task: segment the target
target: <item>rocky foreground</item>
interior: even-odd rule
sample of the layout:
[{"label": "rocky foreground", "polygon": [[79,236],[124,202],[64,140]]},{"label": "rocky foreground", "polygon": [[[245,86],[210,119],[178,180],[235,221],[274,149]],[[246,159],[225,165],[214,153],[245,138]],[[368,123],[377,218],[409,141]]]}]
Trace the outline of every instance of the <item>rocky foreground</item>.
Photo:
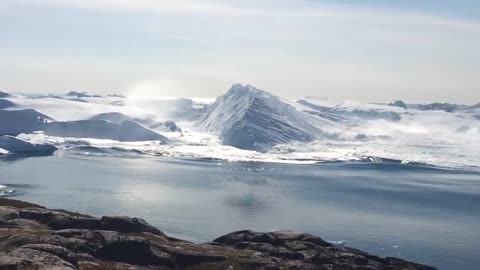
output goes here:
[{"label": "rocky foreground", "polygon": [[142,219],[126,217],[107,217],[97,218],[61,210],[53,210],[21,201],[0,199],[0,269],[83,269],[87,270],[106,269],[261,269],[317,269],[321,270],[340,269],[373,270],[378,269],[387,270],[411,270],[415,269],[430,270],[435,268],[410,262],[396,258],[381,258],[349,247],[336,247],[318,237],[309,234],[290,232],[279,232],[261,233],[249,231],[238,231],[218,238],[209,243],[197,244],[170,237],[165,234]]}]

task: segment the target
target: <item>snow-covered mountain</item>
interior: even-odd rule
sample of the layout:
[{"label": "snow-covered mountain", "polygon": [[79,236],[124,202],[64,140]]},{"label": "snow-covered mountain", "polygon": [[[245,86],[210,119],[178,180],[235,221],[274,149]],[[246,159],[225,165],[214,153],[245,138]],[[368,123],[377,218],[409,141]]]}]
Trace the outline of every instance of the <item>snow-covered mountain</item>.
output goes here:
[{"label": "snow-covered mountain", "polygon": [[198,126],[201,131],[209,132],[218,135],[223,144],[232,146],[243,149],[262,151],[266,151],[274,145],[288,143],[293,141],[306,142],[312,141],[318,138],[327,137],[326,133],[319,128],[311,124],[309,116],[295,109],[294,107],[283,101],[278,97],[249,85],[245,85],[236,84],[231,87],[226,94],[217,98],[214,104],[212,104],[205,115],[199,122]]}]

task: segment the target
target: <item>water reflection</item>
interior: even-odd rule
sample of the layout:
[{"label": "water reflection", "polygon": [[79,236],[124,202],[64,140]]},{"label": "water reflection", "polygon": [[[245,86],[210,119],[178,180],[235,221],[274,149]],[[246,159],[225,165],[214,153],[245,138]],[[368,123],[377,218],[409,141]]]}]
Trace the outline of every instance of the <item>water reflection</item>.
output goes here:
[{"label": "water reflection", "polygon": [[38,151],[36,152],[14,153],[4,154],[6,155],[0,155],[0,162],[4,161],[5,162],[13,162],[29,158],[46,157],[51,156],[54,154],[50,152],[46,152]]},{"label": "water reflection", "polygon": [[[0,178],[8,188],[17,184],[27,184],[31,186],[14,188],[20,198],[53,208],[65,208],[94,215],[126,215],[142,217],[169,234],[199,242],[209,241],[222,234],[241,229],[268,231],[277,229],[303,231],[320,235],[329,240],[346,240],[349,244],[383,256],[395,256],[399,254],[409,259],[441,266],[442,269],[476,269],[475,261],[480,250],[476,239],[480,239],[480,218],[477,214],[480,207],[480,180],[479,174],[418,168],[414,166],[396,167],[392,170],[386,169],[387,165],[378,169],[379,164],[357,166],[353,164],[297,165],[230,162],[199,162],[153,158],[139,158],[99,157],[67,154],[60,156],[26,159],[0,164]],[[457,257],[455,266],[448,258]]]}]

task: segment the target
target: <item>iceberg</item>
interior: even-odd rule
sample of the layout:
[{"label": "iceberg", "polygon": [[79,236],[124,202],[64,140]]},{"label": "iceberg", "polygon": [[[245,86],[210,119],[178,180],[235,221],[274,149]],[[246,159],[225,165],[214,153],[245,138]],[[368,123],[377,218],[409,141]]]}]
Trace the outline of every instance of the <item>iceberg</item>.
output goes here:
[{"label": "iceberg", "polygon": [[129,106],[134,106],[148,111],[154,114],[157,118],[162,119],[169,119],[177,121],[195,121],[199,119],[203,116],[206,111],[207,104],[200,102],[195,101],[191,99],[183,98],[162,98],[138,96],[136,98],[135,96],[126,100],[126,104]]},{"label": "iceberg", "polygon": [[9,100],[0,98],[0,109],[4,109],[12,107],[16,106],[15,105],[15,103],[14,103]]},{"label": "iceberg", "polygon": [[0,91],[0,98],[6,98],[11,96],[11,95],[5,92]]},{"label": "iceberg", "polygon": [[66,96],[70,96],[80,98],[87,97],[91,97],[91,95],[90,95],[86,92],[80,92],[74,91],[70,91],[70,92],[66,94]]},{"label": "iceberg", "polygon": [[46,135],[62,137],[87,138],[116,140],[124,142],[141,141],[160,141],[163,143],[169,142],[169,139],[162,135],[138,123],[127,120],[123,121],[119,124],[110,122],[105,120],[80,120],[76,121],[56,122],[48,123],[43,131]]},{"label": "iceberg", "polygon": [[339,105],[333,109],[332,109],[331,113],[336,114],[334,115],[346,117],[351,119],[370,120],[376,120],[381,119],[391,121],[400,121],[402,118],[399,113],[393,111],[387,110],[364,108],[358,108]]},{"label": "iceberg", "polygon": [[264,152],[268,151],[273,145],[288,143],[293,141],[304,142],[309,142],[321,137],[327,136],[323,131],[311,124],[308,115],[297,110],[292,106],[278,97],[249,85],[245,86],[238,84],[232,86],[225,95],[218,97],[198,123],[199,130],[219,135],[223,145],[227,145],[242,149]]},{"label": "iceberg", "polygon": [[463,106],[455,104],[447,103],[442,103],[436,102],[434,103],[426,104],[422,104],[418,105],[417,109],[419,110],[426,111],[443,111],[452,113],[460,109],[462,109]]},{"label": "iceberg", "polygon": [[53,119],[48,116],[37,111],[32,109],[27,109],[23,110],[0,110],[0,135],[13,135],[15,136],[22,133],[31,133],[42,130],[49,121],[53,121]]},{"label": "iceberg", "polygon": [[0,148],[7,151],[11,153],[29,153],[33,152],[52,153],[56,151],[57,149],[55,146],[47,144],[34,144],[24,140],[8,135],[3,135],[5,136],[0,136]]},{"label": "iceberg", "polygon": [[402,101],[400,100],[396,100],[396,101],[389,103],[388,102],[388,106],[400,107],[401,108],[407,109],[407,105]]},{"label": "iceberg", "polygon": [[113,123],[120,124],[124,121],[129,121],[136,122],[149,128],[154,129],[161,129],[162,131],[175,132],[181,132],[181,128],[177,126],[177,125],[174,121],[157,122],[149,118],[143,119],[131,117],[122,113],[116,112],[110,112],[108,113],[102,113],[92,117],[89,119],[96,120],[105,120]]},{"label": "iceberg", "polygon": [[321,117],[329,119],[336,122],[356,122],[356,120],[377,120],[381,119],[389,121],[397,121],[401,120],[401,113],[404,113],[404,110],[395,106],[391,106],[375,104],[369,104],[371,103],[364,104],[356,102],[346,101],[340,103],[336,103],[311,97],[307,97],[297,101],[297,104],[304,106],[301,110],[307,113],[320,116]]},{"label": "iceberg", "polygon": [[148,124],[152,122],[153,121],[149,119],[147,120],[136,118],[131,117],[125,114],[118,112],[109,112],[105,113],[101,113],[90,118],[92,120],[103,120],[111,122],[116,124],[120,124],[124,121],[132,121],[148,126]]}]

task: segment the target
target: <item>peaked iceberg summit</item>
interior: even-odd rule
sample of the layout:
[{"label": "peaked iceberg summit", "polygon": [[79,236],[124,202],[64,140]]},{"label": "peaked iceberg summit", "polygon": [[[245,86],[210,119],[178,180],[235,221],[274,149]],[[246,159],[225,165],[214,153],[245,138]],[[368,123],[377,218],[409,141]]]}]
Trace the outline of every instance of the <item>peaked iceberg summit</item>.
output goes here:
[{"label": "peaked iceberg summit", "polygon": [[219,135],[222,144],[236,147],[242,149],[265,152],[275,145],[294,141],[305,142],[313,141],[317,138],[326,136],[324,132],[310,123],[309,116],[297,110],[292,106],[278,97],[249,85],[245,86],[238,84],[232,86],[228,92],[222,96],[218,97],[214,103],[210,106],[204,117],[200,119],[198,126],[201,131],[213,133]]}]

